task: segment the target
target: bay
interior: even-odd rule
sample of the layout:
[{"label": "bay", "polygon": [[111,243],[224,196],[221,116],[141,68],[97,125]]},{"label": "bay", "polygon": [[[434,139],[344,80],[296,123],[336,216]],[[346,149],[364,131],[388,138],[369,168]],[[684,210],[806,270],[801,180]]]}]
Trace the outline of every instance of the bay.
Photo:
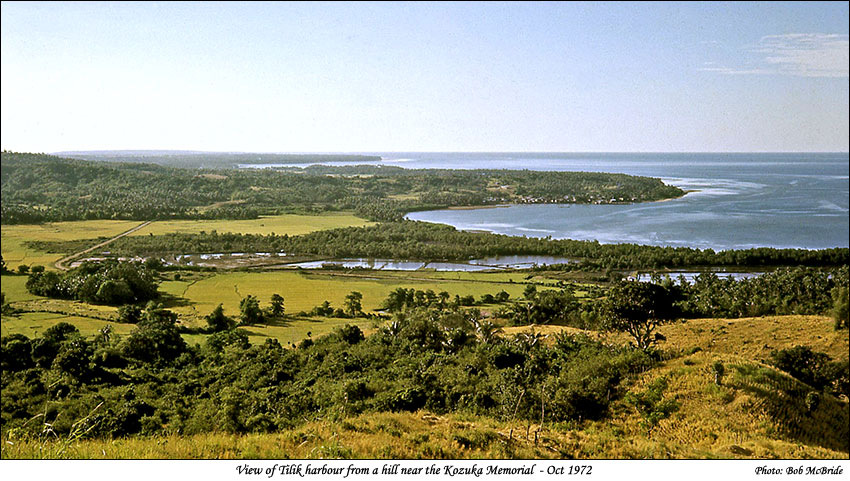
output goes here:
[{"label": "bay", "polygon": [[[410,213],[408,219],[448,224],[464,230],[488,231],[502,234],[598,241],[602,243],[631,243],[662,246],[708,248],[719,250],[761,247],[817,249],[848,246],[850,234],[848,227],[848,153],[369,153],[380,155],[384,160],[374,163],[409,168],[447,169],[523,169],[547,171],[609,172],[655,177],[690,192],[682,198],[661,202],[626,205],[514,205],[492,209],[442,210]],[[333,165],[348,165],[352,163],[329,163]]]}]

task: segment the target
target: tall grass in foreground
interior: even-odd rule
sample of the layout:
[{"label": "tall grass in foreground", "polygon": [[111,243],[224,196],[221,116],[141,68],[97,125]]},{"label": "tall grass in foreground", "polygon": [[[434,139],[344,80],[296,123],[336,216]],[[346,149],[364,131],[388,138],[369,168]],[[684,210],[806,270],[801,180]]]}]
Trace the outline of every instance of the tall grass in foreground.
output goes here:
[{"label": "tall grass in foreground", "polygon": [[[313,422],[296,429],[278,433],[238,435],[217,433],[188,436],[175,435],[105,440],[17,439],[3,435],[2,459],[338,459],[361,458],[396,459],[557,459],[782,458],[846,458],[848,453],[817,445],[807,445],[780,433],[782,422],[777,425],[761,414],[758,407],[748,416],[741,416],[741,402],[736,406],[724,401],[723,395],[708,390],[702,393],[679,393],[678,399],[703,397],[710,404],[724,405],[714,416],[726,411],[727,419],[706,416],[704,411],[695,419],[689,414],[701,408],[690,406],[659,422],[658,429],[647,434],[637,414],[632,415],[625,404],[618,404],[616,418],[608,421],[569,423],[547,426],[501,423],[490,418],[461,415],[438,416],[428,412],[367,414],[334,422]],[[829,434],[829,444],[838,440]]]}]

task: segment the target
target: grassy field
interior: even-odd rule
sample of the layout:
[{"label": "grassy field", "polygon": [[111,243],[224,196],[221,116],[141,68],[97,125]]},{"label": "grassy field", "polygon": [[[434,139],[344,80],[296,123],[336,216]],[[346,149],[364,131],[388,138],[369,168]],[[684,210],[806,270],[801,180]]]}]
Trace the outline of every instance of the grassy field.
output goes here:
[{"label": "grassy field", "polygon": [[[42,265],[50,269],[62,255],[45,253],[26,247],[24,242],[37,240],[46,241],[63,241],[115,236],[140,224],[141,221],[95,220],[21,225],[4,225],[0,234],[2,242],[2,256],[9,269],[16,269],[19,264]],[[208,232],[212,231],[254,234],[277,234],[300,235],[320,230],[352,226],[366,226],[374,224],[346,212],[320,215],[290,215],[262,216],[258,219],[244,220],[188,220],[156,221],[131,235],[163,234],[172,232],[187,233]]]},{"label": "grassy field", "polygon": [[3,316],[0,325],[2,336],[19,333],[32,338],[38,336],[48,328],[60,322],[68,322],[74,325],[86,336],[93,336],[105,325],[110,324],[116,333],[123,334],[129,333],[134,326],[109,321],[117,311],[115,307],[91,305],[79,302],[63,300],[56,300],[30,294],[25,287],[27,277],[15,275],[2,275],[2,291],[6,296],[6,300],[18,309],[26,312],[13,316]]},{"label": "grassy field", "polygon": [[[817,351],[826,353],[835,359],[847,358],[848,346],[847,331],[836,331],[832,328],[834,321],[828,317],[812,315],[808,316],[774,316],[732,319],[692,319],[661,326],[658,330],[667,340],[658,344],[659,348],[677,351],[685,351],[696,349],[721,355],[735,355],[745,359],[758,360],[767,359],[771,351],[806,345]],[[574,328],[554,325],[504,327],[504,332],[509,335],[532,330],[545,336],[550,336],[563,331],[574,333],[583,331]],[[594,336],[604,337],[611,342],[622,344],[628,343],[630,338],[625,334],[599,333],[591,332]]]},{"label": "grassy field", "polygon": [[[544,425],[502,421],[461,413],[440,416],[430,412],[366,414],[354,417],[307,423],[296,429],[270,434],[176,436],[81,441],[71,440],[7,439],[2,448],[2,458],[189,459],[393,458],[397,459],[472,458],[642,459],[646,458],[755,459],[848,459],[848,402],[825,395],[817,410],[809,414],[799,393],[808,387],[758,360],[770,350],[804,344],[844,359],[848,353],[847,331],[834,332],[829,319],[821,316],[776,316],[733,320],[705,319],[664,326],[668,350],[682,352],[642,375],[628,389],[636,394],[661,377],[669,381],[663,397],[677,401],[678,409],[649,430],[635,410],[623,400],[614,401],[609,418],[598,421],[581,421]],[[715,385],[708,366],[718,359],[728,368],[721,386]],[[537,327],[538,332],[553,333],[556,327]],[[774,344],[765,348],[763,338],[770,338]],[[718,333],[719,326],[725,326],[725,334]],[[716,336],[708,335],[714,327]]]},{"label": "grassy field", "polygon": [[[520,273],[479,273],[423,271],[417,272],[359,272],[278,270],[270,271],[220,273],[181,272],[180,280],[165,280],[158,289],[165,295],[165,306],[179,314],[182,324],[192,327],[205,327],[204,317],[222,302],[226,315],[237,316],[241,299],[250,294],[258,297],[262,307],[267,306],[272,294],[277,293],[285,297],[286,312],[292,316],[285,321],[269,325],[245,327],[252,343],[261,343],[273,337],[283,344],[296,343],[309,336],[319,336],[347,323],[355,324],[367,333],[374,327],[372,321],[364,319],[350,319],[294,317],[300,311],[307,311],[327,300],[335,307],[342,307],[346,295],[356,290],[363,294],[363,309],[367,312],[376,310],[391,291],[399,287],[448,292],[452,295],[473,295],[477,299],[484,294],[495,294],[504,289],[513,298],[520,297],[525,287],[525,275]],[[107,323],[130,331],[133,327],[114,323],[115,307],[95,306],[73,301],[48,299],[30,294],[25,288],[26,276],[6,275],[2,277],[2,288],[8,302],[17,308],[28,312],[20,317],[3,316],[2,334],[22,333],[29,336],[59,322],[73,322],[86,335],[93,335]],[[183,335],[190,344],[203,342],[205,335]]]},{"label": "grassy field", "polygon": [[196,318],[207,314],[221,302],[227,314],[237,314],[240,300],[250,294],[258,297],[262,305],[267,304],[275,292],[285,297],[285,306],[288,313],[307,311],[327,300],[335,307],[342,307],[346,295],[355,290],[363,294],[362,304],[364,311],[372,311],[378,308],[390,291],[399,287],[449,292],[452,296],[456,294],[461,296],[472,295],[477,298],[486,293],[495,294],[504,289],[513,297],[521,297],[525,284],[504,282],[508,278],[503,274],[497,274],[497,278],[484,280],[480,275],[463,275],[466,273],[453,273],[445,278],[439,275],[445,273],[417,273],[411,276],[397,275],[402,273],[358,273],[353,275],[337,272],[315,271],[274,271],[270,272],[246,272],[222,273],[197,281],[170,281],[162,283],[161,290],[178,296],[188,301],[188,305],[176,305],[172,309],[188,318]]},{"label": "grassy field", "polygon": [[54,262],[61,258],[62,254],[50,254],[34,250],[24,246],[25,242],[34,240],[51,241],[62,241],[103,237],[112,237],[130,229],[141,223],[137,221],[98,220],[94,221],[81,221],[18,225],[4,225],[0,231],[0,241],[2,241],[2,256],[9,269],[16,269],[19,264],[36,265],[42,265],[48,268],[52,268]]},{"label": "grassy field", "polygon": [[319,215],[300,215],[288,214],[272,216],[262,216],[258,219],[242,220],[187,220],[155,221],[132,235],[141,235],[173,233],[198,233],[202,231],[210,232],[214,230],[221,233],[225,232],[264,235],[273,234],[301,235],[316,231],[353,226],[366,226],[375,224],[348,213],[334,213]]},{"label": "grassy field", "polygon": [[40,297],[29,293],[25,287],[27,279],[27,275],[2,275],[0,278],[0,288],[6,296],[6,302],[12,302],[27,301],[39,299]]},{"label": "grassy field", "polygon": [[23,313],[18,316],[4,316],[2,320],[2,336],[13,334],[23,334],[31,338],[39,337],[47,329],[61,322],[66,322],[75,326],[85,336],[90,337],[96,335],[105,325],[110,325],[115,333],[121,335],[127,335],[136,327],[132,325],[105,321],[87,317],[45,312],[33,312],[31,313]]}]

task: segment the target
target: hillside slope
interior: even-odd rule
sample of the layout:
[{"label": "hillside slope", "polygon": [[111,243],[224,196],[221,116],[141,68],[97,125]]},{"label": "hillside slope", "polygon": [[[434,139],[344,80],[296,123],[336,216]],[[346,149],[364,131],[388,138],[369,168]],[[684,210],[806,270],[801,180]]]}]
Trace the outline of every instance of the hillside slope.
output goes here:
[{"label": "hillside slope", "polygon": [[[847,359],[848,331],[833,331],[831,320],[821,316],[779,316],[730,320],[701,319],[663,327],[669,359],[644,374],[629,388],[629,395],[613,403],[608,419],[543,425],[501,421],[479,416],[456,414],[440,416],[428,412],[371,414],[309,423],[292,430],[272,434],[173,436],[111,440],[72,440],[46,441],[15,439],[12,433],[2,447],[2,458],[272,458],[592,458],[611,459],[634,458],[848,458],[848,440],[848,401],[824,394],[815,410],[806,409],[805,395],[813,389],[766,363],[770,351],[804,344],[835,359]],[[648,392],[661,378],[667,382],[661,400],[670,401],[677,407],[652,426],[639,414],[633,399]],[[720,386],[715,384],[710,365],[719,360],[727,367]],[[532,328],[549,334],[561,327]]]}]

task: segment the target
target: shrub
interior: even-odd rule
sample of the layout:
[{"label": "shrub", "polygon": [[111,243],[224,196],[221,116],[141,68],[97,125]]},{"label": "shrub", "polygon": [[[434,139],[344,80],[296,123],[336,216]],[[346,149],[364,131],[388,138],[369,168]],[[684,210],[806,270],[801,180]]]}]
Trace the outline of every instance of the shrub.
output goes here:
[{"label": "shrub", "polygon": [[833,300],[832,315],[835,322],[834,326],[836,330],[838,330],[849,325],[848,321],[850,305],[850,292],[847,287],[835,287],[831,292],[832,302]]},{"label": "shrub", "polygon": [[236,324],[234,320],[224,314],[222,304],[219,304],[211,313],[205,316],[209,329],[213,332],[227,331],[234,328]]},{"label": "shrub", "polygon": [[776,351],[772,351],[770,355],[772,364],[776,367],[790,374],[799,380],[817,389],[823,389],[828,383],[828,372],[829,358],[826,354],[814,351],[810,348],[806,346],[796,346],[792,348]]},{"label": "shrub", "polygon": [[636,393],[630,393],[626,395],[625,402],[629,405],[633,406],[643,419],[641,424],[647,431],[651,431],[661,420],[670,416],[670,414],[678,410],[679,406],[675,400],[671,399],[664,399],[664,392],[668,386],[668,381],[666,377],[661,377],[652,382],[645,391]]},{"label": "shrub", "polygon": [[125,323],[133,324],[137,324],[141,319],[141,309],[139,306],[131,304],[126,304],[119,307],[117,312],[118,316],[118,322]]},{"label": "shrub", "polygon": [[711,369],[712,373],[714,376],[714,383],[719,386],[722,382],[722,378],[725,371],[725,367],[721,361],[717,360],[712,364]]}]

